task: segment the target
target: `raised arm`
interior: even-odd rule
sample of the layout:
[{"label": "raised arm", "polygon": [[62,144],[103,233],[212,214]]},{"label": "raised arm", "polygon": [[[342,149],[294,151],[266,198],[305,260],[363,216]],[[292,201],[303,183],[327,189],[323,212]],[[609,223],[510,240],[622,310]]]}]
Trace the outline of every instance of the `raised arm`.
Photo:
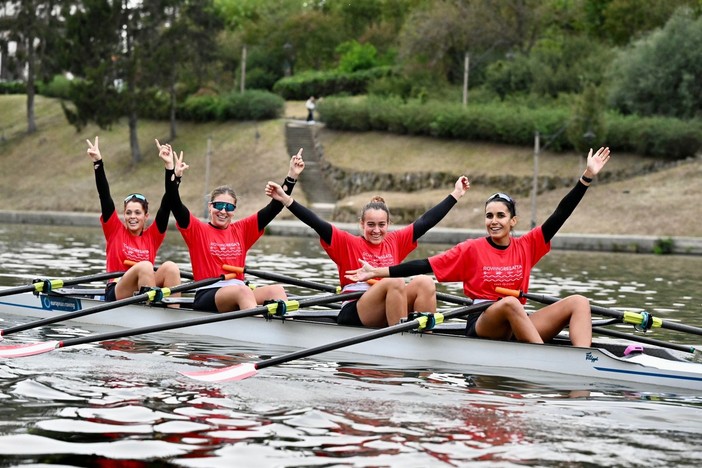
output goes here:
[{"label": "raised arm", "polygon": [[331,244],[332,236],[332,225],[318,216],[313,212],[303,205],[295,201],[291,195],[285,193],[281,186],[274,182],[269,181],[266,187],[266,194],[273,199],[276,200],[289,209],[296,217],[309,226],[316,232],[325,243]]},{"label": "raised arm", "polygon": [[441,221],[451,209],[465,194],[470,188],[470,182],[466,176],[462,174],[455,183],[454,190],[446,198],[426,212],[414,222],[413,240],[416,241],[428,231]]},{"label": "raised arm", "polygon": [[88,145],[87,153],[93,162],[96,184],[101,206],[101,213],[103,222],[110,218],[110,217],[115,211],[115,206],[110,194],[109,186],[104,169],[104,165],[99,147],[99,139],[96,135],[94,143],[89,140],[86,140]]},{"label": "raised arm", "polygon": [[608,147],[602,147],[595,154],[591,148],[587,158],[587,166],[583,174],[573,188],[561,201],[555,210],[543,224],[542,230],[546,244],[552,239],[575,209],[584,196],[586,191],[593,179],[599,173],[610,158],[610,151]]},{"label": "raised arm", "polygon": [[[304,161],[302,157],[302,147],[297,154],[292,156],[290,161],[288,174],[285,179],[282,188],[285,194],[290,195],[292,192],[299,176],[304,169]],[[270,203],[258,211],[258,228],[260,232],[282,211],[283,205],[280,201],[273,198]]]},{"label": "raised arm", "polygon": [[183,152],[181,151],[179,155],[172,151],[174,167],[173,173],[170,177],[167,170],[166,182],[165,180],[166,190],[166,195],[171,210],[178,225],[184,229],[189,226],[190,218],[190,213],[186,206],[183,204],[179,194],[179,187],[183,173],[189,166],[183,160]]},{"label": "raised arm", "polygon": [[[155,142],[159,152],[159,157],[164,161],[165,169],[165,181],[167,185],[169,179],[174,176],[174,161],[172,147],[168,144],[161,144],[156,138]],[[170,213],[170,200],[168,195],[164,189],[164,193],[154,221],[159,232],[162,233],[166,232],[168,225],[168,221]]]}]

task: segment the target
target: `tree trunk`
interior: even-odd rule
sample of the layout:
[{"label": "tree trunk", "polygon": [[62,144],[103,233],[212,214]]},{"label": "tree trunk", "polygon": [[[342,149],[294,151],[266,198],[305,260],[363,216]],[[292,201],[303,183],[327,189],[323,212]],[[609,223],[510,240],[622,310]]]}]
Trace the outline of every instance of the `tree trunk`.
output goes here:
[{"label": "tree trunk", "polygon": [[172,80],[170,86],[170,140],[168,141],[174,141],[177,137],[176,114],[176,108],[177,102],[175,86],[175,80]]},{"label": "tree trunk", "polygon": [[27,122],[28,126],[27,131],[30,134],[35,133],[37,130],[34,111],[35,91],[35,78],[34,35],[30,33],[27,39],[27,87],[26,91],[27,95]]},{"label": "tree trunk", "polygon": [[136,111],[131,110],[129,114],[128,120],[129,132],[130,146],[132,154],[132,163],[135,165],[139,164],[142,160],[142,155],[140,151],[137,132],[137,123],[138,119]]}]

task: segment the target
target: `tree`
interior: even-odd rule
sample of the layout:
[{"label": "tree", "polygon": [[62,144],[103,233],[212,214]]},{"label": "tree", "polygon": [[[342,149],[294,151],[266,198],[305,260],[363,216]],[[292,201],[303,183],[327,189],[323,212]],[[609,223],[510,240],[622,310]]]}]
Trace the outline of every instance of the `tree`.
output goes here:
[{"label": "tree", "polygon": [[58,70],[56,64],[53,59],[56,45],[61,43],[60,36],[62,29],[62,9],[69,9],[72,2],[62,2],[58,0],[17,0],[13,1],[5,1],[0,10],[0,32],[4,31],[5,42],[14,41],[17,45],[16,60],[26,65],[27,125],[27,133],[34,133],[37,129],[35,118],[34,107],[37,80],[46,80]]},{"label": "tree", "polygon": [[692,10],[684,8],[675,13],[662,30],[655,31],[622,50],[611,66],[610,96],[611,104],[624,113],[633,113],[646,116],[656,115],[673,116],[681,118],[692,118],[702,116],[702,82],[699,78],[702,74],[702,17],[695,17]]},{"label": "tree", "polygon": [[72,88],[73,109],[64,108],[69,121],[78,127],[92,120],[102,127],[108,126],[121,116],[127,116],[132,162],[137,165],[142,159],[137,133],[140,105],[148,100],[151,77],[147,71],[149,64],[153,59],[149,52],[154,50],[159,30],[168,18],[166,12],[171,4],[170,0],[163,0],[135,3],[129,0],[83,0],[81,7],[72,11],[67,30],[67,40],[76,45],[73,56],[68,60],[77,76],[81,77]]}]

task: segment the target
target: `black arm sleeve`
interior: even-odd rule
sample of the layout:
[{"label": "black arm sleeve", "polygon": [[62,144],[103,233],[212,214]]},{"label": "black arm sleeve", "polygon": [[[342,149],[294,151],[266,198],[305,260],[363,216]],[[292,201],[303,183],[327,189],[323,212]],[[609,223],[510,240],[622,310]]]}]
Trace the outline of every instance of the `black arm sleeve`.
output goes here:
[{"label": "black arm sleeve", "polygon": [[[170,200],[168,195],[164,190],[164,194],[161,200],[161,203],[158,210],[156,215],[155,220],[156,225],[159,232],[162,233],[166,232],[168,226],[168,222],[170,214]],[[170,178],[174,176],[174,170],[165,170],[165,185],[167,190],[167,185]]]},{"label": "black arm sleeve", "polygon": [[[270,203],[260,210],[258,211],[257,215],[258,227],[259,231],[263,230],[282,210],[284,206],[282,203],[274,199],[272,199]],[[291,195],[296,181],[287,177],[282,185],[284,191],[287,195]]]},{"label": "black arm sleeve", "polygon": [[179,226],[184,229],[189,226],[190,218],[190,213],[186,206],[183,204],[179,194],[179,186],[181,181],[181,177],[175,177],[174,171],[171,175],[167,175],[165,183],[166,187],[166,196],[171,210],[178,225]]},{"label": "black arm sleeve", "polygon": [[389,277],[406,277],[424,274],[432,274],[433,270],[428,259],[423,259],[413,260],[389,267]]},{"label": "black arm sleeve", "polygon": [[446,198],[426,212],[413,223],[414,227],[413,234],[413,240],[416,241],[426,233],[430,229],[440,222],[457,202],[457,201],[452,195],[448,195]]},{"label": "black arm sleeve", "polygon": [[288,207],[288,208],[298,219],[312,228],[326,244],[331,244],[332,238],[332,225],[318,216],[306,207],[295,201]]},{"label": "black arm sleeve", "polygon": [[568,218],[582,199],[588,187],[578,180],[575,186],[561,201],[554,212],[550,216],[542,225],[542,230],[546,244],[552,239]]},{"label": "black arm sleeve", "polygon": [[107,221],[111,215],[115,212],[115,206],[110,194],[109,186],[104,169],[104,164],[102,158],[101,160],[93,162],[96,184],[101,206],[101,213],[103,221]]}]

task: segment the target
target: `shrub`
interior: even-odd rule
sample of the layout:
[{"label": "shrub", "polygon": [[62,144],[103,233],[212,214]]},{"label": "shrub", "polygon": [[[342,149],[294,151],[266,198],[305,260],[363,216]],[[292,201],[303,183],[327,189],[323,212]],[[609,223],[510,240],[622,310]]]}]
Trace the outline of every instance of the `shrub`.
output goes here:
[{"label": "shrub", "polygon": [[243,93],[235,91],[222,95],[189,96],[180,108],[179,115],[186,120],[203,121],[220,120],[260,120],[276,118],[281,115],[284,107],[284,101],[278,96],[265,91],[251,90]]}]

